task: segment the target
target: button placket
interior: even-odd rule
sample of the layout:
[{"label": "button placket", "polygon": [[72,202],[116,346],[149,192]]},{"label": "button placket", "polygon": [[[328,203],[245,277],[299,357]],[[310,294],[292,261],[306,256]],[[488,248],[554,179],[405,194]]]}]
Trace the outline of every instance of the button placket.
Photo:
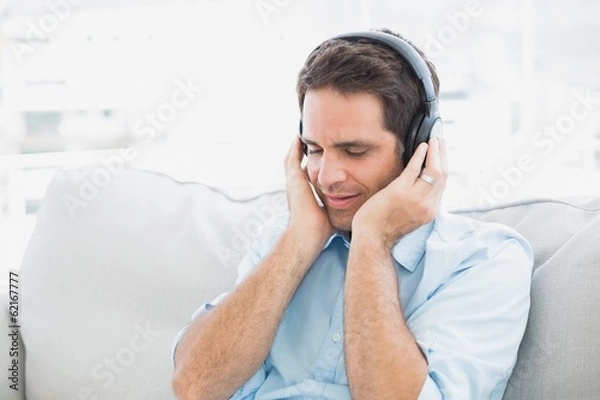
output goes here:
[{"label": "button placket", "polygon": [[332,380],[335,378],[335,373],[337,365],[343,351],[343,304],[344,292],[342,287],[339,293],[329,329],[325,340],[318,355],[317,367],[319,375],[325,375]]}]

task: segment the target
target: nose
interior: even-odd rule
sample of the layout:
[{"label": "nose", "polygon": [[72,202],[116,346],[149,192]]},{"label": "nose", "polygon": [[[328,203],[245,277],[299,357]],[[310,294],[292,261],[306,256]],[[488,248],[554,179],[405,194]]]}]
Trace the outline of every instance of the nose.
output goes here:
[{"label": "nose", "polygon": [[330,188],[334,187],[338,184],[344,182],[347,178],[346,170],[343,161],[336,157],[335,154],[325,153],[321,157],[318,176],[318,182],[320,187],[325,188]]}]

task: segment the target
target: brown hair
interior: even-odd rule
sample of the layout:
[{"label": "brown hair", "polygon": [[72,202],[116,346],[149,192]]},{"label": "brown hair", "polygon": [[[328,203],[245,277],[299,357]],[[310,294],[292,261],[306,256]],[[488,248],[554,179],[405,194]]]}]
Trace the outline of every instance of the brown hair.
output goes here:
[{"label": "brown hair", "polygon": [[[381,99],[384,109],[384,125],[387,130],[395,133],[398,139],[398,153],[403,153],[406,135],[414,115],[425,108],[424,89],[406,60],[389,47],[366,39],[351,41],[336,39],[326,41],[310,55],[298,75],[297,94],[301,114],[306,93],[311,90],[329,87],[343,94],[365,92],[372,93]],[[377,29],[401,38],[414,47],[427,63],[431,74],[436,96],[439,92],[439,81],[435,67],[415,45],[398,34],[387,29]]]}]

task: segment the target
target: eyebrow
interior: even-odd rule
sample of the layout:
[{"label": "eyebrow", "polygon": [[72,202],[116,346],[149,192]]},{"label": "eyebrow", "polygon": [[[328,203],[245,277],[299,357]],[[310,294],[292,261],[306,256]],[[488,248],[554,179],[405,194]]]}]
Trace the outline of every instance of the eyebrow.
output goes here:
[{"label": "eyebrow", "polygon": [[[334,144],[333,148],[339,148],[343,149],[348,148],[354,148],[358,147],[365,148],[369,148],[373,147],[373,144],[360,140],[351,140],[349,141],[345,141],[339,142]],[[318,143],[306,138],[300,139],[307,145],[319,146]]]}]

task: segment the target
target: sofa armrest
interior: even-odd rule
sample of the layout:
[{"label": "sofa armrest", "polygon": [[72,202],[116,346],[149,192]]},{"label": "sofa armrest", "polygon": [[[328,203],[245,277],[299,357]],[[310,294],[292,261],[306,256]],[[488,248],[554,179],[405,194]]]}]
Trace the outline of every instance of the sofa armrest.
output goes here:
[{"label": "sofa armrest", "polygon": [[[0,379],[0,399],[11,400],[25,400],[25,390],[24,349],[19,330],[14,326],[18,326],[19,322],[14,323],[11,316],[11,294],[16,301],[18,293],[15,286],[11,286],[10,277],[17,278],[11,283],[18,285],[18,275],[12,275],[9,271],[6,275],[7,280],[0,283],[0,333],[0,370],[4,372]],[[13,303],[12,313],[16,311],[15,303]]]}]

